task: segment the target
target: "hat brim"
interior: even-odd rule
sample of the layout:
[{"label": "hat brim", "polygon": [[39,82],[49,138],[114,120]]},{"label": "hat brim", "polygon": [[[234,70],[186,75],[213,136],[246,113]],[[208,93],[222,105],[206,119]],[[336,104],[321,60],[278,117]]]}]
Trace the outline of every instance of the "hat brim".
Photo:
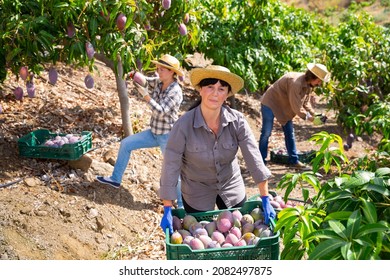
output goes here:
[{"label": "hat brim", "polygon": [[195,87],[197,87],[200,82],[204,79],[212,78],[225,81],[226,82],[231,86],[231,94],[229,95],[235,94],[243,88],[244,84],[244,80],[239,76],[233,73],[214,69],[200,68],[195,68],[191,70],[190,74],[190,78],[191,84]]},{"label": "hat brim", "polygon": [[161,63],[158,61],[154,60],[150,61],[156,65],[158,65],[171,70],[175,72],[176,74],[180,76],[184,76],[184,72],[181,70],[174,67],[172,67],[166,64]]},{"label": "hat brim", "polygon": [[318,75],[314,72],[313,73],[313,68],[317,65],[314,63],[308,63],[307,65],[307,69],[310,71],[317,77],[321,80],[326,83],[329,82],[330,78],[330,73],[327,73],[323,78]]}]

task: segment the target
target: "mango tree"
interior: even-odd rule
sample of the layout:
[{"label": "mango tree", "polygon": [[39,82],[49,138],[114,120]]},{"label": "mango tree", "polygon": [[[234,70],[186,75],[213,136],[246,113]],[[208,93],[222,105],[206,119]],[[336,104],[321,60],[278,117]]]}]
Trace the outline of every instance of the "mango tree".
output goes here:
[{"label": "mango tree", "polygon": [[[31,85],[33,76],[38,74],[44,70],[48,70],[50,82],[54,85],[59,74],[55,71],[56,63],[63,63],[75,66],[88,67],[90,72],[94,71],[95,60],[99,60],[114,72],[121,109],[121,113],[124,135],[132,134],[132,127],[130,119],[130,107],[125,78],[128,73],[133,70],[139,71],[148,69],[151,60],[166,52],[176,56],[180,59],[197,43],[197,23],[189,18],[192,7],[196,4],[194,0],[183,1],[167,0],[122,0],[112,1],[82,0],[70,1],[48,0],[1,0],[0,8],[0,83],[5,80],[9,71],[21,78]],[[94,83],[93,78],[87,76],[85,81],[87,88],[92,88]]]}]

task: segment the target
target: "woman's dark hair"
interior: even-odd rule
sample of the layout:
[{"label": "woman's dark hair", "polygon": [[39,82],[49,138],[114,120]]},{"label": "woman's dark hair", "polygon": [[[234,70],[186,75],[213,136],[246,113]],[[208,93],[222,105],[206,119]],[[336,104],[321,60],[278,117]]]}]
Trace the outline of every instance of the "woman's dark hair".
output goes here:
[{"label": "woman's dark hair", "polygon": [[[201,80],[198,85],[200,87],[208,86],[209,85],[213,85],[217,83],[218,81],[220,82],[222,86],[227,87],[229,92],[231,91],[231,87],[230,84],[223,80],[218,79],[214,78],[207,78],[202,80]],[[196,100],[193,105],[192,104],[188,110],[189,111],[194,108],[200,105],[201,101],[200,97],[199,99]]]},{"label": "woman's dark hair", "polygon": [[213,85],[217,83],[218,81],[220,82],[222,86],[227,87],[229,92],[231,91],[231,87],[229,83],[228,83],[223,80],[218,79],[214,78],[207,78],[202,80],[201,80],[198,85],[198,86],[202,87],[207,86],[212,84]]},{"label": "woman's dark hair", "polygon": [[305,81],[309,82],[310,81],[317,79],[319,78],[314,74],[314,73],[309,70],[307,70],[305,74]]}]

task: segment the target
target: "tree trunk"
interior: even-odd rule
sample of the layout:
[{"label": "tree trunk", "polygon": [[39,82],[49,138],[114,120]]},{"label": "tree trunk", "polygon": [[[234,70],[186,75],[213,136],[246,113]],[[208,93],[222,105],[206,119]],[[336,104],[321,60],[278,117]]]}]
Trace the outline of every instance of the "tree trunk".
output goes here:
[{"label": "tree trunk", "polygon": [[118,63],[116,67],[116,72],[115,69],[115,65],[113,61],[109,59],[103,54],[95,53],[95,58],[102,62],[114,72],[117,87],[121,110],[122,127],[124,135],[122,136],[126,137],[133,134],[133,127],[130,118],[129,99],[127,93],[126,81],[123,79],[124,75],[122,62],[120,56],[117,57]]},{"label": "tree trunk", "polygon": [[127,93],[127,89],[125,80],[122,78],[124,77],[123,68],[122,62],[120,58],[118,58],[117,71],[115,74],[115,76],[117,87],[120,104],[121,109],[122,127],[124,133],[124,137],[126,137],[133,134],[132,124],[130,118],[129,99]]}]

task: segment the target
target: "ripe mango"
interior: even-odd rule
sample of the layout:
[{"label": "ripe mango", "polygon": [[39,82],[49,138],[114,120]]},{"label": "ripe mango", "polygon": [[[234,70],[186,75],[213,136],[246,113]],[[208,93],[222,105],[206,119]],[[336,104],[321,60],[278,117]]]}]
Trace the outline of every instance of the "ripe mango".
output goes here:
[{"label": "ripe mango", "polygon": [[197,223],[197,221],[195,217],[191,215],[187,214],[189,215],[184,216],[183,221],[183,228],[187,230],[189,230],[190,226],[194,223]]},{"label": "ripe mango", "polygon": [[137,83],[143,87],[146,87],[147,83],[145,76],[141,73],[140,72],[136,72],[133,77],[133,81]]},{"label": "ripe mango", "polygon": [[214,231],[211,235],[212,240],[214,240],[218,242],[218,243],[222,245],[225,241],[225,237],[222,233],[218,231]]},{"label": "ripe mango", "polygon": [[220,242],[219,244],[217,241],[213,240],[208,244],[209,245],[205,248],[209,249],[210,248],[221,248]]},{"label": "ripe mango", "polygon": [[236,235],[232,234],[233,233],[228,233],[225,238],[225,243],[228,243],[233,245],[234,246],[238,241],[239,240]]},{"label": "ripe mango", "polygon": [[181,219],[176,216],[172,216],[172,220],[173,230],[178,230],[182,229],[182,226]]},{"label": "ripe mango", "polygon": [[213,243],[213,240],[207,235],[201,235],[197,237],[200,241],[201,240],[205,248],[207,248],[212,241]]},{"label": "ripe mango", "polygon": [[26,83],[27,92],[29,97],[32,98],[36,97],[35,96],[35,87],[33,82],[30,81]]},{"label": "ripe mango", "polygon": [[171,0],[162,0],[162,5],[165,10],[166,10],[170,9],[171,5]]},{"label": "ripe mango", "polygon": [[94,87],[94,81],[93,77],[89,74],[85,77],[84,81],[87,88],[90,89]]},{"label": "ripe mango", "polygon": [[53,85],[55,85],[58,79],[58,74],[57,70],[53,67],[52,66],[49,70],[49,83]]},{"label": "ripe mango", "polygon": [[26,80],[28,76],[28,68],[26,66],[22,66],[19,71],[19,73],[20,77],[24,80]]},{"label": "ripe mango", "polygon": [[178,231],[174,231],[171,236],[170,240],[172,244],[182,244],[183,240],[182,236]]},{"label": "ripe mango", "polygon": [[73,38],[75,36],[76,32],[74,24],[71,22],[69,22],[67,26],[67,35],[69,38]]},{"label": "ripe mango", "polygon": [[246,246],[247,246],[247,242],[243,239],[239,239],[234,245],[235,247]]},{"label": "ripe mango", "polygon": [[205,249],[205,247],[203,243],[200,239],[195,237],[195,238],[191,240],[189,246],[190,244],[190,247],[194,250],[200,250]]},{"label": "ripe mango", "polygon": [[14,89],[14,93],[16,100],[22,100],[23,98],[23,89],[20,87],[18,87]]},{"label": "ripe mango", "polygon": [[231,233],[237,236],[237,238],[241,238],[242,234],[241,229],[237,227],[233,226],[229,231],[229,233]]},{"label": "ripe mango", "polygon": [[190,19],[190,17],[189,13],[186,13],[183,18],[183,22],[184,24],[188,24]]},{"label": "ripe mango", "polygon": [[120,31],[123,31],[125,28],[127,20],[127,17],[122,13],[121,12],[118,16],[116,21],[117,27]]},{"label": "ripe mango", "polygon": [[179,31],[180,35],[184,36],[187,35],[188,32],[187,29],[186,25],[183,23],[182,22],[179,26]]},{"label": "ripe mango", "polygon": [[87,56],[90,60],[94,57],[95,51],[93,46],[90,42],[86,42],[85,44],[85,48],[86,50]]},{"label": "ripe mango", "polygon": [[250,213],[251,217],[252,216],[254,220],[255,223],[258,219],[259,220],[264,218],[263,213],[263,211],[258,207],[254,208]]}]

